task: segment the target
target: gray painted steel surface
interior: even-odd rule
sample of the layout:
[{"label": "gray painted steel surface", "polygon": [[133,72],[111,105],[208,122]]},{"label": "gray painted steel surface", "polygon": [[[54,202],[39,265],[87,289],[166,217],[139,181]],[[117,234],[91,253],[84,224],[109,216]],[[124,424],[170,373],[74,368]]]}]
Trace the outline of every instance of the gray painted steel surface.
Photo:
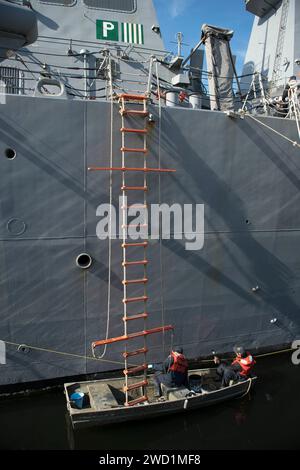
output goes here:
[{"label": "gray painted steel surface", "polygon": [[[24,95],[8,94],[0,108],[0,243],[0,339],[82,356],[76,357],[29,349],[21,352],[14,346],[7,346],[7,364],[1,366],[0,385],[28,382],[122,368],[122,344],[107,348],[104,362],[90,360],[92,341],[104,338],[106,333],[108,284],[108,242],[96,238],[97,205],[109,202],[109,173],[87,172],[90,165],[109,166],[111,132],[107,77],[97,77],[95,87],[84,100],[81,92],[71,95],[70,90],[83,89],[83,57],[79,53],[83,47],[93,52],[85,59],[94,68],[96,55],[108,46],[107,42],[95,39],[97,18],[144,24],[144,44],[130,49],[129,44],[110,42],[109,47],[119,70],[115,78],[116,89],[145,90],[145,84],[131,82],[133,73],[143,74],[141,81],[148,81],[149,54],[165,57],[161,36],[150,29],[157,21],[151,0],[137,3],[135,12],[127,14],[88,8],[90,20],[82,16],[82,2],[66,7],[33,0],[39,23],[39,37],[34,46],[18,51],[23,60],[30,62],[30,73],[21,61],[4,60],[3,67],[16,67],[24,76]],[[205,242],[201,251],[185,251],[185,240],[152,240],[149,249],[149,328],[172,323],[175,327],[174,344],[182,345],[188,358],[230,351],[237,342],[253,350],[261,347],[273,349],[296,338],[300,333],[299,304],[300,265],[297,255],[299,236],[299,150],[286,141],[247,117],[231,119],[221,112],[189,109],[186,104],[173,108],[161,107],[161,122],[157,101],[154,97],[151,109],[155,123],[149,133],[149,167],[157,167],[174,168],[178,171],[170,175],[149,175],[149,203],[205,204]],[[123,335],[122,312],[122,278],[120,241],[113,239],[109,337]],[[52,95],[32,96],[40,73],[61,81],[69,91],[58,99]],[[170,333],[149,336],[150,361],[162,360],[171,343]],[[296,122],[286,119],[259,117],[262,121],[293,140],[297,139]],[[113,134],[113,164],[120,167],[121,123],[118,106],[114,103]],[[76,264],[77,255],[86,252],[94,261],[89,269],[81,270]],[[116,205],[120,194],[121,176],[113,173],[113,200]],[[161,64],[158,75],[169,81],[175,73]],[[102,98],[97,96],[100,87],[105,87]],[[132,157],[132,165],[138,165],[138,157]],[[135,260],[139,255],[136,249],[132,255]],[[135,128],[137,118],[130,118]]]},{"label": "gray painted steel surface", "polygon": [[[210,353],[211,349],[228,352],[237,341],[251,348],[273,346],[288,342],[300,333],[299,314],[299,261],[296,256],[299,236],[299,157],[296,149],[249,119],[231,120],[222,113],[209,111],[165,108],[162,113],[161,160],[163,166],[177,169],[177,174],[170,176],[161,175],[161,193],[159,198],[158,176],[150,176],[151,202],[205,203],[205,243],[202,252],[185,251],[183,240],[163,240],[161,259],[158,240],[151,242],[149,271],[150,327],[162,323],[175,325],[175,343],[183,345],[188,358]],[[108,174],[87,172],[87,166],[92,164],[107,165],[109,160],[109,103],[73,102],[40,98],[36,113],[36,98],[9,96],[1,111],[0,139],[1,143],[1,264],[2,268],[1,295],[1,337],[12,341],[89,356],[91,341],[105,337],[106,323],[108,256],[107,241],[100,241],[95,234],[97,205],[108,201]],[[8,361],[1,374],[1,383],[35,380],[112,369],[112,364],[60,356],[32,350],[26,354],[8,348]],[[120,241],[113,242],[111,319],[110,336],[122,334],[121,312],[122,284]],[[265,121],[295,140],[296,134],[295,122],[268,117]],[[75,259],[80,252],[87,252],[93,257],[93,266],[84,272],[76,266]],[[149,339],[151,350],[150,361],[162,358],[162,336]],[[150,156],[158,163],[158,129],[157,125],[150,138]],[[109,347],[105,359],[119,361],[123,345]],[[114,123],[116,166],[120,122],[116,105]],[[5,147],[15,148],[17,155],[13,161],[3,157]],[[120,176],[114,175],[114,200],[119,196]],[[8,224],[14,218],[24,222],[17,224]],[[161,292],[161,260],[164,281]],[[275,325],[269,321],[275,317],[279,318]],[[251,292],[254,286],[259,286],[259,292]],[[161,295],[165,310],[162,318]],[[166,347],[171,343],[166,332]],[[158,120],[157,107],[152,111]]]}]

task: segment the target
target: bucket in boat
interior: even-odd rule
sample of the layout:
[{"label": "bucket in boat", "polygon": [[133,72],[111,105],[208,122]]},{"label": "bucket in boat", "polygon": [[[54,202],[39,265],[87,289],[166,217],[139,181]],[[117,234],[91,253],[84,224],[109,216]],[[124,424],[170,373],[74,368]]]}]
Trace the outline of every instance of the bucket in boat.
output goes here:
[{"label": "bucket in boat", "polygon": [[83,407],[84,393],[82,392],[76,392],[72,394],[70,398],[72,403],[76,408],[81,409]]}]

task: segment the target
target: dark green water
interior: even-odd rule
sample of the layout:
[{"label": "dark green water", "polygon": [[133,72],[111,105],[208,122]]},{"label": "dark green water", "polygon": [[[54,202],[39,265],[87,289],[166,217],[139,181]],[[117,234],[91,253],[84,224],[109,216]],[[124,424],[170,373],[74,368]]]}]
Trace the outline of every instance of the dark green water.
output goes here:
[{"label": "dark green water", "polygon": [[178,415],[141,422],[73,432],[67,418],[63,391],[46,392],[36,396],[0,400],[0,418],[1,422],[0,441],[0,449],[90,449],[101,450],[126,449],[130,450],[137,449],[147,450],[156,449],[168,450],[211,449],[300,449],[299,427],[300,423],[300,366],[292,365],[290,353],[258,360],[256,370],[259,380],[251,396],[213,407]]}]

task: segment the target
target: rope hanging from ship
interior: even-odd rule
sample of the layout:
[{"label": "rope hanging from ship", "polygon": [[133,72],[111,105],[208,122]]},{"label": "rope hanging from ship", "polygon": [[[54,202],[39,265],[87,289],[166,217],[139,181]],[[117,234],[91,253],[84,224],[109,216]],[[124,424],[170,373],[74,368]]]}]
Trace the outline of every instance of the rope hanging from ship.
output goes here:
[{"label": "rope hanging from ship", "polygon": [[[6,345],[16,347],[20,352],[24,347],[28,351],[32,350],[37,351],[71,357],[86,360],[97,361],[124,366],[124,362],[100,358],[92,356],[84,355],[51,349],[52,348],[43,348],[38,346],[30,345],[26,343],[18,343],[10,341],[2,340]],[[255,355],[255,359],[256,358],[270,357],[275,355],[287,353],[296,350],[292,347],[290,348],[282,349],[282,350],[265,353]],[[197,362],[201,363],[210,363],[214,362],[213,359],[203,359]],[[136,364],[130,364],[132,367],[136,366]],[[151,348],[148,349],[151,350]]]},{"label": "rope hanging from ship", "polygon": [[[107,340],[109,335],[110,317],[111,288],[111,274],[112,252],[112,239],[111,235],[112,227],[112,216],[111,212],[113,193],[113,174],[112,169],[109,174],[109,205],[110,209],[109,218],[109,227],[108,248],[108,273],[107,308],[106,331],[105,339]],[[109,78],[110,100],[110,161],[110,168],[114,167],[113,166],[113,138],[114,116],[114,98],[113,87],[112,70],[111,59],[110,55],[108,59],[109,73]],[[103,351],[100,356],[96,356],[94,348],[92,348],[92,353],[94,358],[101,359],[105,356],[107,349],[107,344],[105,344]]]},{"label": "rope hanging from ship", "polygon": [[[158,67],[158,62],[156,59],[155,65],[156,75],[152,74],[156,79],[156,82],[158,94],[159,118],[158,127],[158,167],[161,168],[161,132],[162,114],[161,91],[161,87],[159,74]],[[164,288],[164,273],[163,268],[162,245],[162,239],[160,236],[159,240],[159,244],[160,252],[159,256],[160,260],[160,282],[161,280],[160,293],[161,307],[162,323],[163,327],[165,325],[165,321]],[[158,178],[158,187],[159,199],[158,203],[161,204],[161,176],[159,173]],[[166,355],[165,350],[165,331],[163,331],[162,336],[163,358]],[[170,351],[174,350],[173,349],[174,334],[171,330],[171,344]]]},{"label": "rope hanging from ship", "polygon": [[296,141],[294,141],[280,132],[276,130],[270,126],[264,123],[250,114],[251,113],[245,113],[244,116],[247,117],[248,117],[262,126],[266,128],[287,141],[295,147],[300,148],[300,144]]}]

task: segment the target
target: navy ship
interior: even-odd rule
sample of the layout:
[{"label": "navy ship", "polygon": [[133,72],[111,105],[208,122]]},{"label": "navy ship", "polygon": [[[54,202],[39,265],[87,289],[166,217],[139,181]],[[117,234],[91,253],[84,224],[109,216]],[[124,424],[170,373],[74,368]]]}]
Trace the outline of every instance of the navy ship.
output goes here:
[{"label": "navy ship", "polygon": [[[112,340],[142,332],[141,338],[136,337],[131,348],[147,353],[148,361],[161,361],[172,345],[181,345],[188,359],[208,357],[214,349],[220,354],[230,352],[237,343],[254,352],[262,349],[273,352],[300,336],[300,264],[298,257],[300,187],[298,78],[300,59],[300,4],[295,0],[246,0],[245,7],[255,17],[242,77],[238,76],[230,40],[233,34],[229,25],[203,25],[199,41],[186,58],[181,53],[182,36],[178,34],[178,52],[173,54],[166,50],[152,0],[0,0],[0,143],[1,203],[0,338],[5,357],[1,362],[0,386],[18,385],[122,369],[124,343]],[[204,227],[183,234],[172,230],[169,239],[162,234],[129,244],[122,238],[100,237],[97,231],[103,205],[119,207],[119,199],[133,194],[133,188],[142,188],[143,196],[136,201],[144,207],[153,204],[201,205],[204,209]],[[190,236],[204,238],[200,249],[185,249]],[[111,230],[111,212],[107,220]]]}]

